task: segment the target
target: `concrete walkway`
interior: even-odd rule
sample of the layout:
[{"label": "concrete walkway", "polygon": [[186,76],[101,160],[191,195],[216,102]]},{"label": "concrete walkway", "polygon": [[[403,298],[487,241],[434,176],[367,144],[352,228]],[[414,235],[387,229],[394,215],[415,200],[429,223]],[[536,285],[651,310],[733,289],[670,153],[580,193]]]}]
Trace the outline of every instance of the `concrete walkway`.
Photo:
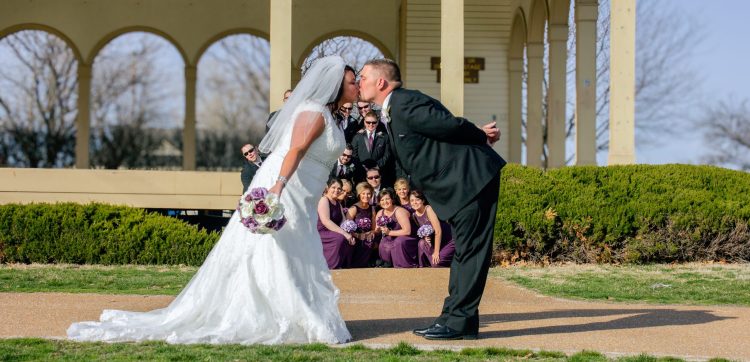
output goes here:
[{"label": "concrete walkway", "polygon": [[[480,339],[474,341],[436,342],[426,340],[411,334],[413,328],[429,325],[440,310],[447,289],[448,269],[361,269],[334,271],[334,279],[341,292],[340,307],[356,343],[377,346],[388,346],[403,341],[424,348],[504,347],[518,349],[550,350],[574,353],[585,349],[598,351],[613,356],[645,353],[660,356],[672,356],[698,360],[716,357],[750,361],[750,307],[687,306],[628,304],[574,301],[540,296],[498,279],[490,279],[480,307],[481,315]],[[67,326],[74,321],[96,320],[102,309],[149,310],[166,306],[174,297],[47,293],[0,293],[0,338],[17,337],[64,337]]]}]

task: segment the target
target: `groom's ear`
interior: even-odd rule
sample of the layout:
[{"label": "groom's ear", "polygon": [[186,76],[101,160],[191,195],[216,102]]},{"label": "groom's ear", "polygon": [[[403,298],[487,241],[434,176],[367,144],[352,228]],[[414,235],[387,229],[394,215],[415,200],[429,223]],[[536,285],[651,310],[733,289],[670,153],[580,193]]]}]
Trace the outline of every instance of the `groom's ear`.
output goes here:
[{"label": "groom's ear", "polygon": [[388,82],[383,78],[378,78],[377,82],[376,82],[378,90],[382,90],[381,91],[385,90],[388,86]]}]

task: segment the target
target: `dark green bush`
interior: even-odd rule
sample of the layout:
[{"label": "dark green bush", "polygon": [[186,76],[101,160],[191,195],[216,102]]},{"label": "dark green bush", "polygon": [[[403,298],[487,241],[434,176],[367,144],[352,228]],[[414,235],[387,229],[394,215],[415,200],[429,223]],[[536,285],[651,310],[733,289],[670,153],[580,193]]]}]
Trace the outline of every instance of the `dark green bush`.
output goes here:
[{"label": "dark green bush", "polygon": [[0,205],[0,263],[65,263],[88,264],[175,264],[200,265],[218,239],[218,233],[208,233],[177,219],[152,213],[136,208],[98,204],[83,205],[70,203],[58,204]]},{"label": "dark green bush", "polygon": [[662,262],[707,260],[750,261],[750,174],[709,166],[671,165],[642,165],[599,167],[568,167],[545,172],[537,169],[510,165],[503,170],[495,233],[498,259],[517,258],[535,261],[616,262]]}]

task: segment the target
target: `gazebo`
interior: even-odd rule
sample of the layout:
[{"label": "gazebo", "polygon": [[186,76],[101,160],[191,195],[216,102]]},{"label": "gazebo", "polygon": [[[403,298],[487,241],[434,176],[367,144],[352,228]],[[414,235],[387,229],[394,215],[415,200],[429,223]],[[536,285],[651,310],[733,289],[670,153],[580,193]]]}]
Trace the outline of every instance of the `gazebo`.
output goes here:
[{"label": "gazebo", "polygon": [[[565,166],[566,80],[567,46],[572,10],[576,28],[575,125],[575,165],[596,165],[596,57],[598,0],[384,0],[380,1],[294,0],[3,0],[0,4],[0,38],[24,30],[42,30],[58,36],[68,44],[78,60],[78,110],[90,109],[91,68],[97,53],[115,37],[133,31],[143,31],[159,35],[173,44],[183,58],[185,79],[185,116],[183,128],[183,171],[196,170],[196,67],[201,56],[210,45],[228,35],[246,33],[270,40],[270,109],[279,108],[283,91],[299,80],[301,65],[313,48],[323,40],[342,35],[355,36],[371,42],[387,57],[398,61],[402,69],[405,87],[420,90],[440,100],[454,113],[481,124],[495,118],[503,135],[494,148],[510,162],[520,163],[522,159],[522,107],[526,106],[526,165],[542,166],[543,124],[547,126],[548,168]],[[608,164],[634,163],[635,0],[611,1],[610,138]],[[78,111],[75,168],[88,170],[90,121],[88,112]],[[545,62],[548,66],[548,112],[543,120],[542,103]],[[33,170],[16,170],[20,173],[13,185],[32,183]],[[140,177],[136,171],[118,171],[121,178]],[[0,195],[6,195],[14,186],[0,187]],[[229,180],[229,175],[202,176]]]}]

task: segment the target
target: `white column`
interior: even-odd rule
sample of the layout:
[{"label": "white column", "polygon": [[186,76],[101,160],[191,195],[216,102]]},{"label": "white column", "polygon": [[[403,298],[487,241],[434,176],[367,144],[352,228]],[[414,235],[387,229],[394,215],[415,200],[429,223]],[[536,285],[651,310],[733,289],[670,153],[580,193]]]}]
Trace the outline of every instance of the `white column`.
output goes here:
[{"label": "white column", "polygon": [[596,165],[596,87],[597,79],[596,54],[597,34],[598,0],[576,0],[575,14],[576,28],[576,127],[575,131],[576,137],[576,165]]},{"label": "white column", "polygon": [[608,164],[631,164],[635,162],[635,52],[636,18],[636,0],[618,0],[611,3],[610,34],[610,112]]},{"label": "white column", "polygon": [[523,58],[513,58],[509,60],[509,92],[508,98],[509,102],[508,109],[509,134],[508,135],[509,152],[508,156],[509,162],[521,164],[522,159],[522,109],[523,105],[522,100],[523,92],[522,88],[523,78],[523,68],[524,62]]},{"label": "white column", "polygon": [[292,55],[292,0],[270,0],[270,7],[270,82],[269,95],[271,111],[281,108],[283,101],[283,92],[287,89],[291,88],[291,71],[293,66],[291,61]]},{"label": "white column", "polygon": [[462,116],[464,112],[464,0],[441,0],[441,101],[455,116]]},{"label": "white column", "polygon": [[183,131],[183,146],[182,150],[183,164],[183,170],[196,170],[196,80],[197,70],[195,66],[189,65],[185,65],[185,117]]},{"label": "white column", "polygon": [[548,103],[547,126],[547,141],[548,147],[547,168],[555,168],[565,166],[566,156],[565,146],[567,118],[566,120],[567,52],[568,28],[567,24],[550,25],[549,32],[550,51],[549,54],[549,86]]},{"label": "white column", "polygon": [[75,157],[75,167],[81,169],[86,169],[90,167],[89,154],[90,122],[90,107],[91,75],[91,66],[79,62],[77,71],[78,83],[77,115],[76,134]]},{"label": "white column", "polygon": [[542,167],[543,138],[542,131],[542,93],[544,66],[543,68],[544,43],[528,43],[527,48],[528,69],[527,100],[526,139],[526,151],[527,157],[526,161],[528,166],[537,167]]}]

